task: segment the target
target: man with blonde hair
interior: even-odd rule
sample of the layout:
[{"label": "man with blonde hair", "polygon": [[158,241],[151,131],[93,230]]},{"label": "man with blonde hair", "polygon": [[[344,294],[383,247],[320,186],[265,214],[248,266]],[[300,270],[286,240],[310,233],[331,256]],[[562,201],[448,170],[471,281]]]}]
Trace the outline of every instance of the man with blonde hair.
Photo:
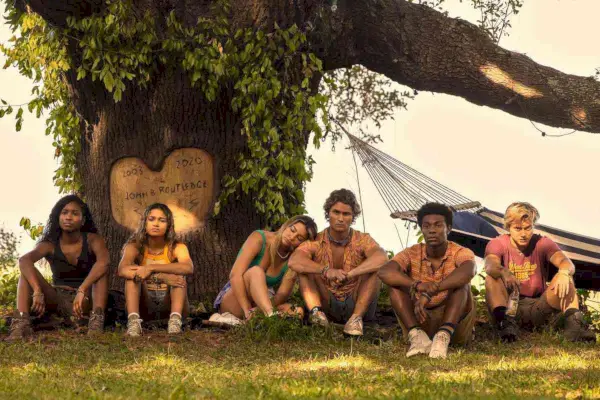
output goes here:
[{"label": "man with blonde hair", "polygon": [[[539,218],[539,211],[532,205],[525,202],[515,202],[508,207],[504,216],[504,224],[509,233],[492,239],[486,247],[485,256],[485,268],[487,275],[485,283],[487,304],[501,339],[507,342],[517,341],[519,326],[530,329],[542,327],[550,322],[558,313],[563,312],[565,317],[565,337],[571,341],[596,341],[595,335],[584,324],[573,279],[575,268],[571,261],[552,239],[534,233],[534,226]],[[509,301],[509,295],[516,292],[520,295],[515,316],[506,315]],[[547,283],[550,264],[559,270],[548,285]]]}]

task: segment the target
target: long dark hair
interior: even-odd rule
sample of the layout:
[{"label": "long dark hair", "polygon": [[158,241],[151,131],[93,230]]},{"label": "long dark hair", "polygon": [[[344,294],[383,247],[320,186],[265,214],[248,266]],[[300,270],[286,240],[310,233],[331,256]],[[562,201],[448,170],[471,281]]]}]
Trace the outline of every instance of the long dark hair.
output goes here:
[{"label": "long dark hair", "polygon": [[64,207],[69,203],[74,202],[78,204],[82,211],[83,223],[79,232],[96,233],[98,232],[94,221],[88,206],[83,200],[76,195],[67,195],[62,198],[56,203],[52,209],[49,217],[38,243],[45,242],[49,242],[57,245],[62,231],[59,224],[59,217]]},{"label": "long dark hair", "polygon": [[172,212],[167,205],[160,203],[153,203],[146,208],[142,216],[137,230],[131,235],[126,244],[134,244],[140,253],[142,255],[144,247],[148,244],[148,237],[146,229],[146,224],[148,216],[152,210],[157,209],[161,210],[165,215],[167,219],[167,228],[165,236],[165,241],[168,246],[169,252],[171,255],[175,247],[178,242],[177,239],[174,227],[174,217]]}]

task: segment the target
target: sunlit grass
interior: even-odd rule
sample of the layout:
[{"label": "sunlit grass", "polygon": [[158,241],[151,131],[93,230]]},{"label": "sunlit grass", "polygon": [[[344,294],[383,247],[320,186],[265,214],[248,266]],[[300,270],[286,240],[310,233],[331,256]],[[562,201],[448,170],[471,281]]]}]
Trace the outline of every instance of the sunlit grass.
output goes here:
[{"label": "sunlit grass", "polygon": [[376,345],[367,342],[321,336],[268,340],[260,340],[241,331],[225,333],[205,331],[193,331],[171,340],[161,331],[136,340],[124,338],[121,333],[107,333],[96,341],[68,332],[61,332],[38,335],[36,342],[22,344],[0,343],[0,398],[288,398],[292,397],[303,398],[465,398],[469,397],[506,398],[600,397],[600,365],[596,362],[600,356],[600,346],[563,343],[560,336],[548,333],[527,335],[520,343],[504,346],[490,340],[478,341],[469,349],[451,349],[448,360],[434,361],[422,356],[406,360],[404,344],[392,341]]}]

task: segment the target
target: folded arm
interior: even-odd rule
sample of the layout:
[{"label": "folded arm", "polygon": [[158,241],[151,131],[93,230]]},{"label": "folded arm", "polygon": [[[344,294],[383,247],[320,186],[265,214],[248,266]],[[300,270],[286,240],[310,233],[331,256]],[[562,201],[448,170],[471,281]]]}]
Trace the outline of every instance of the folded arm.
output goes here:
[{"label": "folded arm", "polygon": [[476,274],[477,269],[474,261],[472,260],[465,261],[452,272],[444,279],[440,282],[438,290],[443,291],[456,289],[462,287],[471,281]]},{"label": "folded arm", "polygon": [[301,250],[295,250],[290,258],[288,265],[290,269],[297,273],[308,274],[318,274],[322,273],[325,266],[313,261],[310,254],[305,251]]},{"label": "folded arm", "polygon": [[350,279],[364,274],[368,274],[379,271],[382,266],[389,260],[384,250],[379,247],[375,247],[366,254],[367,258],[358,266],[354,269],[348,272],[347,277]]},{"label": "folded arm", "polygon": [[191,275],[193,272],[193,263],[189,254],[189,250],[185,244],[179,242],[173,251],[173,256],[178,262],[166,264],[148,264],[143,267],[148,269],[150,273],[163,273],[179,275]]},{"label": "folded arm", "polygon": [[379,269],[378,275],[382,282],[386,284],[391,287],[393,287],[405,289],[409,289],[415,281],[403,271],[397,261],[391,260],[384,265]]}]

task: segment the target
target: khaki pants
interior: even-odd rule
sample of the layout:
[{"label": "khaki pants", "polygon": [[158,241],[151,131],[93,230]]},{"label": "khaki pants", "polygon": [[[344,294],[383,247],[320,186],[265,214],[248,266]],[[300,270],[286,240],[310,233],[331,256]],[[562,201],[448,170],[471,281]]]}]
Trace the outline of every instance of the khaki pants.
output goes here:
[{"label": "khaki pants", "polygon": [[[476,306],[473,298],[469,295],[469,300],[471,303],[471,308],[469,312],[464,315],[459,321],[453,334],[451,343],[458,345],[468,345],[471,341],[473,337],[474,326],[476,319]],[[427,319],[421,326],[431,339],[444,322],[443,317],[445,309],[445,305],[441,305],[432,309],[426,309]],[[402,329],[404,338],[408,339],[408,333],[406,328],[397,316],[398,323]]]}]

